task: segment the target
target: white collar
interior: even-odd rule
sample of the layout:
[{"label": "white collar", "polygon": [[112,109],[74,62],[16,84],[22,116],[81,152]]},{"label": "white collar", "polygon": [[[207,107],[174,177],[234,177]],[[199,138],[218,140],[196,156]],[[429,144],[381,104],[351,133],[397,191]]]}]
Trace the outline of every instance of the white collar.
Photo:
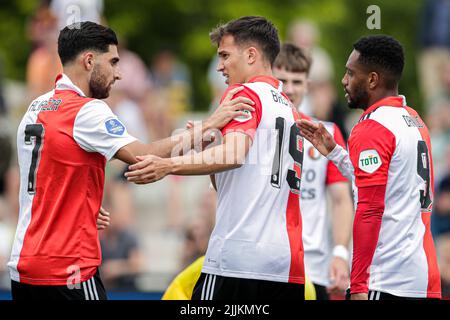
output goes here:
[{"label": "white collar", "polygon": [[403,107],[407,106],[406,97],[403,95],[399,95],[402,99],[402,106],[405,106]]},{"label": "white collar", "polygon": [[57,76],[55,82],[55,90],[70,90],[74,91],[80,95],[84,97],[86,97],[82,90],[73,83],[68,76],[62,73]]}]

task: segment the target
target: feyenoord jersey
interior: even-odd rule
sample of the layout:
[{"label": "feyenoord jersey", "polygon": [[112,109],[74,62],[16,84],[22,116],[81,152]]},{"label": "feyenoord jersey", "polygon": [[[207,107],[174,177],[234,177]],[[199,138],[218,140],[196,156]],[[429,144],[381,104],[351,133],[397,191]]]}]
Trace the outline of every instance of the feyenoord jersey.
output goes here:
[{"label": "feyenoord jersey", "polygon": [[58,75],[55,89],[38,98],[31,103],[18,128],[17,139],[17,146],[20,171],[20,208],[18,224],[10,260],[8,264],[12,280],[33,285],[61,285],[72,284],[87,280],[94,275],[101,262],[101,253],[96,225],[96,221],[103,196],[105,162],[111,159],[120,148],[136,140],[126,130],[104,101],[87,98],[79,88],[74,85],[66,75]]},{"label": "feyenoord jersey", "polygon": [[[334,164],[320,153],[309,141],[305,139],[301,189],[301,200],[300,204],[303,224],[303,241],[305,261],[305,272],[313,283],[325,286],[329,286],[329,268],[332,256],[333,241],[331,227],[331,216],[327,206],[327,186],[331,185],[338,182],[347,182],[348,180],[342,175]],[[322,122],[325,127],[333,136],[336,142],[340,145],[345,148],[345,142],[339,128],[333,122]],[[301,117],[310,120],[311,118],[301,113]]]},{"label": "feyenoord jersey", "polygon": [[[376,239],[367,239],[376,243],[375,251],[369,258],[370,264],[367,270],[352,270],[352,274],[362,274],[367,277],[369,289],[404,297],[441,298],[440,278],[434,245],[430,229],[430,217],[433,205],[434,185],[432,153],[428,130],[416,111],[407,106],[403,96],[384,98],[365,111],[357,125],[353,128],[348,143],[351,166],[348,162],[348,155],[337,147],[328,157],[333,160],[339,167],[346,171],[345,175],[354,174],[354,193],[358,202],[358,188],[386,185],[384,200],[385,207],[382,215],[381,226]],[[360,262],[353,259],[352,269]],[[354,236],[354,247],[360,241]]]},{"label": "feyenoord jersey", "polygon": [[230,277],[264,280],[304,284],[304,272],[302,234],[302,223],[300,211],[300,182],[303,154],[303,139],[295,122],[295,118],[300,116],[281,90],[281,83],[273,77],[259,76],[244,84],[245,89],[237,94],[248,97],[255,102],[255,112],[249,113],[247,117],[236,118],[223,129],[223,133],[240,131],[250,135],[253,141],[243,165],[239,168],[221,173],[215,174],[218,198],[215,227],[211,235],[202,272]]}]

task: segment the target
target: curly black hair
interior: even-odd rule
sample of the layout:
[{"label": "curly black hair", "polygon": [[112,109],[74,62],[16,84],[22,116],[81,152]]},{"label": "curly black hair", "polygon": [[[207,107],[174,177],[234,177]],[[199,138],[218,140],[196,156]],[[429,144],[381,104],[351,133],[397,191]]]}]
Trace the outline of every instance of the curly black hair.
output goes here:
[{"label": "curly black hair", "polygon": [[396,88],[401,77],[404,66],[404,51],[402,45],[397,40],[390,36],[384,35],[373,35],[363,37],[353,44],[353,48],[360,53],[358,61],[370,69],[384,75],[387,89],[391,89]]}]

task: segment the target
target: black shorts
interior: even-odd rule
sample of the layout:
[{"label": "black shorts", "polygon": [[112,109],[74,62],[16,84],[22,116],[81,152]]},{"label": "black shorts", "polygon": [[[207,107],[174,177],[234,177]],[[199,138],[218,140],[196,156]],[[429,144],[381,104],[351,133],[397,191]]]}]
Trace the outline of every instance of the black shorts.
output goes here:
[{"label": "black shorts", "polygon": [[251,279],[235,278],[202,273],[196,284],[193,291],[192,300],[298,300],[304,300],[304,284],[289,283]]},{"label": "black shorts", "polygon": [[313,284],[315,289],[316,295],[316,300],[330,300],[330,297],[327,291],[327,288],[324,286],[314,283]]},{"label": "black shorts", "polygon": [[21,283],[15,281],[11,281],[11,287],[12,299],[21,301],[38,300],[107,300],[106,292],[100,277],[99,271],[97,270],[96,274],[88,280],[73,286],[73,288],[66,285],[60,286],[47,286],[33,285]]}]

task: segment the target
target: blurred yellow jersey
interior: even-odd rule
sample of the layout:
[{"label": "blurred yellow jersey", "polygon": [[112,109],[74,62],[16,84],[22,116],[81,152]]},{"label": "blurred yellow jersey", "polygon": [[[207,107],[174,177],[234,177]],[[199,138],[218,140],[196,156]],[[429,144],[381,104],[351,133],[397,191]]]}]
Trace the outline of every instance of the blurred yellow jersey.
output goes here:
[{"label": "blurred yellow jersey", "polygon": [[[180,273],[174,279],[170,284],[164,294],[161,300],[191,300],[192,295],[194,287],[200,276],[205,256],[199,258]],[[305,278],[305,300],[316,300],[316,293],[313,285],[307,276]]]}]

